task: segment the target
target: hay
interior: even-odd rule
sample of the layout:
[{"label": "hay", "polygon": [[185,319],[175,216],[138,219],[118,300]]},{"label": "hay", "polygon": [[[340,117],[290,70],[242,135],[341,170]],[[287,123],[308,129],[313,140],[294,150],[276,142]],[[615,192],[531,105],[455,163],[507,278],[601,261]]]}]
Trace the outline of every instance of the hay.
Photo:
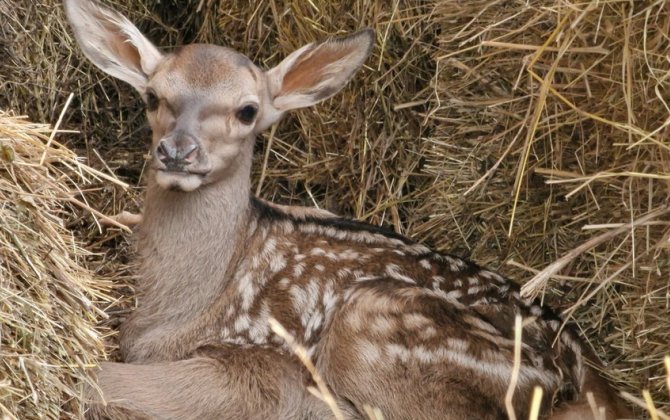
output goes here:
[{"label": "hay", "polygon": [[[670,14],[666,2],[602,3],[530,2],[529,7],[500,3],[479,1],[457,9],[444,4],[438,14],[443,14],[455,31],[444,27],[435,56],[439,63],[433,107],[425,115],[440,122],[420,153],[432,164],[425,171],[436,176],[431,190],[448,199],[425,200],[417,211],[434,217],[415,231],[417,235],[444,246],[449,245],[431,226],[460,233],[477,261],[507,261],[500,270],[518,279],[530,278],[564,256],[564,268],[548,277],[543,272],[523,287],[529,295],[541,294],[576,322],[598,354],[610,363],[607,372],[622,388],[640,396],[640,389],[650,389],[658,406],[668,407],[668,391],[664,386],[663,356],[670,351],[670,310],[667,302],[670,273],[668,200],[670,191],[670,143],[667,136],[668,112],[668,39],[663,35],[670,24]],[[444,156],[449,156],[453,163],[445,166]]]},{"label": "hay", "polygon": [[51,148],[44,147],[52,130],[45,124],[34,124],[0,110],[0,380],[0,412],[4,418],[80,418],[82,413],[80,401],[81,383],[89,380],[89,371],[105,353],[101,333],[94,327],[105,314],[99,308],[108,305],[108,284],[95,278],[84,264],[91,254],[81,247],[64,223],[80,210],[73,206],[88,207],[82,202],[80,189],[97,175],[79,163],[74,153],[53,143]]},{"label": "hay", "polygon": [[[261,195],[279,202],[314,205],[391,227],[442,250],[450,250],[495,268],[525,284],[537,276],[526,290],[564,311],[607,364],[606,372],[620,388],[641,399],[642,389],[649,389],[658,409],[670,411],[662,361],[670,342],[669,257],[670,217],[666,207],[670,193],[669,88],[670,5],[665,1],[582,2],[575,0],[453,0],[370,2],[364,0],[292,2],[276,0],[254,4],[244,1],[109,0],[162,47],[189,42],[211,42],[238,48],[260,65],[271,66],[302,44],[369,25],[377,31],[377,44],[369,61],[344,92],[313,110],[294,113],[281,124],[271,140],[267,134],[259,141],[255,178]],[[42,121],[53,121],[70,91],[76,96],[63,125],[84,132],[66,139],[98,169],[107,167],[132,184],[140,182],[148,133],[137,94],[91,67],[76,49],[66,29],[58,0],[41,0],[2,10],[0,68],[6,95],[0,99],[0,106],[11,107]],[[93,207],[107,213],[136,208],[136,195],[101,195]],[[104,271],[125,267],[125,256],[112,250],[125,242],[118,234],[100,241],[109,246]],[[94,239],[96,230],[82,224],[83,236]]]}]

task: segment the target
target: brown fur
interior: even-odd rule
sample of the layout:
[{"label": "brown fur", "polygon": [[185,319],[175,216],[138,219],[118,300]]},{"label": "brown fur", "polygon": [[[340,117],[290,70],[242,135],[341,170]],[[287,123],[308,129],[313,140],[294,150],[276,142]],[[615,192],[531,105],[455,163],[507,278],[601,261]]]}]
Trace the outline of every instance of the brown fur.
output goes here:
[{"label": "brown fur", "polygon": [[[82,0],[66,0],[66,10],[84,51],[99,67],[133,84],[142,93],[155,92],[161,104],[147,113],[153,130],[152,153],[164,142],[187,137],[198,146],[197,156],[168,170],[159,158],[152,159],[138,244],[140,262],[139,305],[121,329],[121,349],[125,363],[103,363],[97,375],[101,394],[92,393],[94,415],[128,418],[281,418],[320,419],[332,416],[327,406],[306,391],[310,380],[283,340],[270,331],[269,318],[277,319],[307,350],[347,418],[362,418],[365,406],[379,407],[386,419],[505,419],[504,397],[511,377],[514,346],[513,320],[518,313],[525,319],[520,376],[513,407],[520,418],[527,416],[533,386],[544,388],[543,416],[551,415],[553,405],[559,406],[555,419],[584,414],[584,391],[592,391],[611,417],[625,415],[610,388],[584,365],[582,343],[570,329],[559,332],[561,321],[548,310],[520,298],[517,286],[502,277],[458,257],[437,253],[392,232],[333,216],[329,212],[270,204],[248,196],[254,136],[291,109],[311,105],[339,90],[365,59],[373,38],[368,30],[345,39],[298,50],[269,72],[263,72],[227,48],[205,45],[185,46],[177,53],[159,56],[118,17],[98,25],[99,7]],[[146,77],[136,72],[137,66],[114,67],[114,48],[107,50],[104,42],[91,49],[85,30],[92,28],[103,31],[94,38],[118,42],[119,34],[127,34],[147,72]],[[260,111],[251,123],[237,119],[237,111],[251,103]]]}]

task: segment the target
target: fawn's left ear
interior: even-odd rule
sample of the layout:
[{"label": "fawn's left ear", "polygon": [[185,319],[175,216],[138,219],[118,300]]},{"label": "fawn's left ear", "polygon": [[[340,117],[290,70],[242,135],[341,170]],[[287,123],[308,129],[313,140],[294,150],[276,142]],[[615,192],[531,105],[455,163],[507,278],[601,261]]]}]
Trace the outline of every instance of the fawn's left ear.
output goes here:
[{"label": "fawn's left ear", "polygon": [[289,110],[313,105],[332,96],[344,87],[348,81],[367,58],[374,40],[374,32],[370,29],[364,29],[346,37],[329,40],[319,44],[309,44],[299,49],[288,56],[277,66],[271,69],[267,73],[273,107],[281,113]]}]

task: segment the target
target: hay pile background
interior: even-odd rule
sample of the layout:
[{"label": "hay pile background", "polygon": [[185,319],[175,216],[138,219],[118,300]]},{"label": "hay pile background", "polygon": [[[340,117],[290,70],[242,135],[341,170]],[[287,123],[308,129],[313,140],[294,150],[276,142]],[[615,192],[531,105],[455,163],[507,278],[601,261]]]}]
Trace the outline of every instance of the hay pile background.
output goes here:
[{"label": "hay pile background", "polygon": [[91,369],[105,353],[101,332],[93,328],[105,316],[101,309],[111,304],[107,295],[109,284],[86,268],[86,261],[90,256],[64,223],[87,207],[81,189],[97,180],[97,174],[78,162],[74,153],[53,143],[51,149],[46,147],[51,131],[47,125],[30,123],[0,110],[0,417],[4,419],[63,418],[80,418],[82,413],[80,401],[83,382],[88,381]]},{"label": "hay pile background", "polygon": [[[657,406],[670,411],[662,359],[670,348],[670,215],[667,207],[670,194],[670,141],[668,137],[670,86],[670,4],[665,1],[584,2],[573,0],[372,1],[250,2],[242,1],[108,0],[162,47],[191,42],[213,42],[246,52],[257,64],[270,67],[304,43],[367,26],[375,28],[378,42],[366,67],[343,93],[314,110],[295,113],[280,124],[275,137],[259,139],[255,178],[261,195],[279,202],[314,205],[392,228],[444,250],[450,250],[492,267],[524,283],[548,267],[525,288],[566,312],[608,366],[606,371],[622,389],[640,397],[641,389],[650,389]],[[82,136],[68,136],[69,143],[96,168],[109,168],[129,183],[139,184],[148,135],[139,98],[130,88],[93,69],[72,44],[58,0],[42,0],[0,9],[5,24],[0,29],[0,74],[4,91],[0,107],[15,109],[41,121],[53,121],[70,91],[76,95],[64,125],[84,131]],[[105,270],[125,269],[125,254],[115,251],[124,243],[118,232],[101,240],[94,229],[84,223],[79,227],[94,249],[106,252]],[[137,207],[137,193],[101,194],[92,206],[108,214]]]}]

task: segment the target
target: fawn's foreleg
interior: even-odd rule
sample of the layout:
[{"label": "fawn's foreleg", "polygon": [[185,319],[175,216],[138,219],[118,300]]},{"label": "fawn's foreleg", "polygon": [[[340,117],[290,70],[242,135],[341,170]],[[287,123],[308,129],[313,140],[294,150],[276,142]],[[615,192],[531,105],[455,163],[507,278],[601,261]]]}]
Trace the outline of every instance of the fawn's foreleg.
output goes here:
[{"label": "fawn's foreleg", "polygon": [[97,380],[101,393],[91,391],[93,401],[89,417],[184,419],[205,419],[330,418],[331,414],[323,403],[308,393],[305,386],[306,378],[301,367],[290,358],[270,350],[258,348],[222,348],[208,347],[198,351],[194,358],[179,361],[145,364],[103,363],[97,373]]}]

